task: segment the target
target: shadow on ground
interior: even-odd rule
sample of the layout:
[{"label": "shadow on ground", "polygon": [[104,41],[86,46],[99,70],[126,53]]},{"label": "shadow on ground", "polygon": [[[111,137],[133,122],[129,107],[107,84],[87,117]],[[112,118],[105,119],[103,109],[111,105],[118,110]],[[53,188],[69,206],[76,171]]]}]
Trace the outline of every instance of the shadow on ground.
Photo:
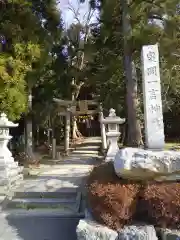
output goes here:
[{"label": "shadow on ground", "polygon": [[97,159],[101,158],[101,154],[99,153],[100,147],[100,143],[96,142],[91,142],[90,140],[88,141],[78,144],[70,154],[69,156],[62,156],[61,154],[60,159],[53,160],[48,157],[46,157],[41,160],[41,164],[46,165],[66,164],[79,164],[83,162],[83,164],[92,164],[92,161],[94,164],[96,160],[97,162]]},{"label": "shadow on ground", "polygon": [[9,225],[15,230],[16,238],[0,238],[0,239],[7,240],[40,240],[75,240],[77,239],[76,234],[76,227],[79,221],[79,218],[73,218],[51,217],[41,217],[36,216],[36,217],[32,216],[26,217],[28,216],[20,216],[12,217],[8,216],[6,219]]}]

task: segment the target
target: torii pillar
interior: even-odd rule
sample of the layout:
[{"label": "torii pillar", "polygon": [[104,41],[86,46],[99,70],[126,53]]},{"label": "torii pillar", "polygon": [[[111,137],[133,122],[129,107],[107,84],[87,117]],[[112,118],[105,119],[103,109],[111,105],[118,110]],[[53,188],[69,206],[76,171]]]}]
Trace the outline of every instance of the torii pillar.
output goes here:
[{"label": "torii pillar", "polygon": [[67,155],[69,154],[70,144],[70,138],[71,122],[71,114],[70,109],[68,106],[67,111],[65,117],[65,154]]}]

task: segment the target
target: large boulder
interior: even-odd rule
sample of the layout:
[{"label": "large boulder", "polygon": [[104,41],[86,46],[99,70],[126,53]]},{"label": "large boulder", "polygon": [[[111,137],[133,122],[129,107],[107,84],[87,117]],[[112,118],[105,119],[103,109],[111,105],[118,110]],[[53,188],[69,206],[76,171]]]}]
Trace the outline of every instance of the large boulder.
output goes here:
[{"label": "large boulder", "polygon": [[137,240],[135,239],[142,240],[158,240],[157,236],[156,235],[156,231],[154,227],[155,226],[147,225],[129,225],[131,226],[126,226],[122,229],[119,232],[118,236],[118,240]]},{"label": "large boulder", "polygon": [[159,229],[159,233],[161,237],[162,240],[180,240],[180,231],[175,229],[171,230],[172,229]]},{"label": "large boulder", "polygon": [[119,150],[115,157],[114,162],[114,166],[115,172],[118,177],[129,179],[135,179],[140,180],[147,179],[166,180],[170,179],[173,180],[173,175],[175,179],[176,179],[180,173],[180,152],[172,151],[155,151],[147,150],[136,148],[125,148]]},{"label": "large boulder", "polygon": [[135,225],[125,226],[117,232],[107,227],[97,223],[97,222],[86,219],[82,220],[80,220],[76,230],[78,240],[137,240],[135,239],[144,240],[158,240],[154,226],[150,225]]},{"label": "large boulder", "polygon": [[98,224],[97,222],[86,219],[82,220],[80,220],[78,225],[76,229],[77,239],[80,240],[117,240],[118,234],[117,232],[113,230],[108,228],[108,227]]}]

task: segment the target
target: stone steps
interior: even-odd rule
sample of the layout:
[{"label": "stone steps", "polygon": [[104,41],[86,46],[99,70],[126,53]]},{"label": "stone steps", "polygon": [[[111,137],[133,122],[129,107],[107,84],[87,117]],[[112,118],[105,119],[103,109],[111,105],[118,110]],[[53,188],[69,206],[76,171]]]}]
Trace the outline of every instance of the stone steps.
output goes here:
[{"label": "stone steps", "polygon": [[44,216],[63,216],[61,217],[70,216],[84,216],[84,201],[81,193],[79,189],[75,188],[75,189],[69,188],[71,189],[63,189],[56,192],[27,192],[19,191],[14,192],[11,196],[9,196],[5,199],[1,205],[1,208],[5,214],[12,216],[18,216],[20,215],[25,216],[29,214],[37,216],[41,215]]},{"label": "stone steps", "polygon": [[24,198],[22,199],[31,198],[61,198],[63,194],[63,198],[76,198],[78,189],[76,188],[64,188],[66,189],[61,189],[55,192],[53,191],[54,192],[49,191],[51,192],[44,191],[40,192],[36,191],[16,191],[14,194],[14,198]]},{"label": "stone steps", "polygon": [[41,199],[37,198],[25,199],[20,199],[16,198],[14,199],[13,199],[8,203],[6,207],[10,209],[13,208],[24,208],[28,209],[43,208],[61,208],[76,209],[76,202],[72,199],[65,199],[67,198],[61,199],[63,198],[59,199],[51,198],[46,199],[42,198]]},{"label": "stone steps", "polygon": [[20,218],[21,217],[37,217],[50,218],[54,217],[63,218],[84,218],[84,216],[85,216],[83,212],[75,213],[70,210],[66,209],[45,209],[31,209],[27,210],[23,209],[7,209],[9,210],[4,210],[1,214],[2,217]]},{"label": "stone steps", "polygon": [[74,149],[73,151],[79,150],[90,151],[98,151],[100,148],[101,144],[92,144],[94,145],[88,144],[84,144],[86,145],[77,145]]}]

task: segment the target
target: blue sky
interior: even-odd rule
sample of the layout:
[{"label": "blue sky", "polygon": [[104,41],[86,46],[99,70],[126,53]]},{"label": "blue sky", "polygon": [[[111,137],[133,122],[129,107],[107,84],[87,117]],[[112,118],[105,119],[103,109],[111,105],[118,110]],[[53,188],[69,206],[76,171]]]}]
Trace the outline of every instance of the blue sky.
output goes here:
[{"label": "blue sky", "polygon": [[[77,10],[78,8],[78,0],[60,0],[60,4],[59,5],[60,9],[62,12],[62,16],[65,23],[65,27],[67,28],[74,20],[74,15],[71,10],[68,9],[69,5],[69,4],[73,6],[73,8]],[[81,22],[83,22],[84,18],[85,20],[88,12],[89,6],[88,0],[86,0],[84,4],[81,4],[81,6],[79,12],[80,13],[79,17]],[[96,21],[95,13],[91,21]]]}]

